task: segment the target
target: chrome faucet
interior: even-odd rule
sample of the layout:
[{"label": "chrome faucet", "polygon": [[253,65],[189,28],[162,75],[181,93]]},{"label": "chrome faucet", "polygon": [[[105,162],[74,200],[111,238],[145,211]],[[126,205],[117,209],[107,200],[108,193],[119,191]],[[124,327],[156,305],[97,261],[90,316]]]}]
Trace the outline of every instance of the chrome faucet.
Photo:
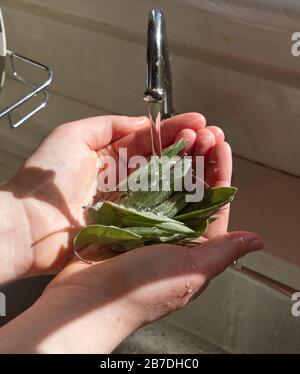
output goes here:
[{"label": "chrome faucet", "polygon": [[174,113],[172,91],[172,79],[168,46],[165,16],[163,10],[157,8],[150,11],[148,19],[147,51],[147,76],[146,89],[144,95],[144,100],[150,103],[154,103],[158,105],[159,111],[162,119],[168,118]]}]

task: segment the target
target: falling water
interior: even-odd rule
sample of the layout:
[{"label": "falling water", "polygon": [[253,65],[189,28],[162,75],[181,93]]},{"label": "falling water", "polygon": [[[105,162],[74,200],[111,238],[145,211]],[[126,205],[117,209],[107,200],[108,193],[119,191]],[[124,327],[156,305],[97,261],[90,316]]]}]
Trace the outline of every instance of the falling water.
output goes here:
[{"label": "falling water", "polygon": [[161,115],[160,111],[161,107],[160,103],[152,102],[148,102],[147,104],[150,123],[151,135],[152,155],[155,156],[159,156],[159,158],[162,154],[162,150],[161,129]]}]

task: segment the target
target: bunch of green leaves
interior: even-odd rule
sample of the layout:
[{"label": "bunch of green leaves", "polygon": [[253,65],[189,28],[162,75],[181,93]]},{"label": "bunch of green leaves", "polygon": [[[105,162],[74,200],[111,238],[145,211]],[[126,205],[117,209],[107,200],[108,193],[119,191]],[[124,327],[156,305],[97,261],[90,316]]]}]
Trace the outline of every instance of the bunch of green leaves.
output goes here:
[{"label": "bunch of green leaves", "polygon": [[[163,158],[154,157],[145,165],[136,170],[125,180],[119,184],[119,197],[116,202],[108,201],[101,201],[89,208],[92,224],[80,230],[74,240],[74,249],[80,250],[93,243],[118,251],[126,251],[141,246],[150,245],[156,243],[185,243],[190,242],[202,235],[206,232],[210,223],[217,219],[216,213],[222,207],[232,201],[237,190],[233,187],[209,188],[205,190],[203,199],[199,202],[186,202],[186,191],[179,192],[174,189],[176,178],[183,178],[189,170],[189,166],[185,168],[184,163],[182,173],[175,173],[175,166],[179,158],[178,154],[184,149],[185,142],[181,140],[163,151]],[[155,175],[154,184],[158,187],[154,190],[141,190],[121,192],[133,182],[137,183],[145,180],[149,181],[150,175]],[[164,177],[164,169],[170,167],[169,185],[163,189],[162,185],[167,183]],[[156,167],[157,173],[150,172]]]}]

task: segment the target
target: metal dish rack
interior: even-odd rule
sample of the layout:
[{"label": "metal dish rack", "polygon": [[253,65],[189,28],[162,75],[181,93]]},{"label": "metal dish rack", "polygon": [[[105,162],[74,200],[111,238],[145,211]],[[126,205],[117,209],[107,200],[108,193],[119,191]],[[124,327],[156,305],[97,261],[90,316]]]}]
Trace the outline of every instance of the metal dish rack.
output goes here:
[{"label": "metal dish rack", "polygon": [[[4,84],[5,76],[5,65],[10,68],[11,72],[12,78],[20,82],[29,88],[29,92],[24,96],[16,100],[11,104],[2,110],[0,112],[0,119],[6,117],[8,118],[11,128],[16,128],[23,124],[29,119],[46,107],[49,97],[48,93],[45,89],[53,82],[53,72],[45,65],[23,56],[19,54],[6,49],[6,38],[4,24],[1,9],[0,7],[0,57],[3,63],[2,66],[2,84]],[[37,70],[41,70],[45,72],[45,76],[44,80],[36,84],[28,80],[20,74],[18,72],[16,66],[17,61],[26,65],[28,65]],[[38,96],[41,96],[41,100],[37,106],[18,120],[14,121],[12,117],[13,113],[19,108]]]}]

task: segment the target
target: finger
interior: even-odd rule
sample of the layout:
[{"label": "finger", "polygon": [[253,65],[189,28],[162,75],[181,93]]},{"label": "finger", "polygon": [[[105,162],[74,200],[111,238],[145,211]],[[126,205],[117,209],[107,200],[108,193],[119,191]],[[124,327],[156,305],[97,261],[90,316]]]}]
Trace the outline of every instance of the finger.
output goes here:
[{"label": "finger", "polygon": [[184,148],[182,152],[182,154],[191,155],[193,151],[197,135],[196,136],[196,132],[190,129],[183,129],[185,130],[181,130],[176,137],[175,142],[176,142],[182,139],[185,140],[186,143]]},{"label": "finger", "polygon": [[206,128],[212,132],[215,137],[216,141],[217,142],[226,140],[225,139],[225,135],[222,129],[221,128],[216,126],[211,125],[206,127]]},{"label": "finger", "polygon": [[226,142],[218,142],[212,149],[208,159],[208,164],[206,168],[206,180],[208,184],[212,187],[221,187],[230,186],[232,173],[232,155],[230,145]]},{"label": "finger", "polygon": [[80,133],[81,137],[92,150],[98,151],[113,142],[131,133],[135,132],[139,129],[145,127],[149,127],[149,121],[146,116],[139,117],[115,116],[109,115],[107,116],[102,116],[89,118],[82,120],[69,123],[60,127],[63,131],[72,127],[72,130],[76,128]]},{"label": "finger", "polygon": [[248,253],[263,249],[263,243],[262,239],[258,234],[250,232],[233,232],[215,238],[206,242],[199,247],[191,249],[189,261],[192,262],[195,273],[200,273],[205,277],[205,281],[209,281],[217,275],[221,273],[237,259],[244,256]]},{"label": "finger", "polygon": [[[162,146],[165,147],[169,146],[175,142],[176,137],[180,131],[186,129],[190,129],[194,131],[197,131],[205,127],[206,122],[204,117],[198,113],[188,113],[186,114],[182,114],[163,121],[161,133],[162,137]],[[126,148],[128,151],[128,158],[138,155],[149,156],[152,152],[150,133],[150,127],[148,126],[128,135],[121,139],[113,143],[114,150],[118,153],[120,148]]]},{"label": "finger", "polygon": [[168,146],[174,142],[174,137],[183,129],[188,128],[193,130],[197,132],[199,130],[206,126],[206,119],[202,114],[198,113],[184,113],[186,114],[181,114],[165,120],[162,129],[162,141],[164,147]]},{"label": "finger", "polygon": [[206,160],[209,152],[215,144],[215,137],[213,133],[209,130],[206,128],[198,130],[197,133],[197,137],[195,143],[194,152],[194,156],[204,156]]},{"label": "finger", "polygon": [[[206,181],[210,187],[223,187],[230,186],[231,182],[232,170],[232,158],[231,149],[228,143],[224,142],[218,142],[213,148],[209,156],[208,160],[208,164],[206,168]],[[216,214],[218,218],[215,222],[211,223],[207,232],[204,236],[209,239],[227,232],[229,215],[229,204],[220,209]]]}]

